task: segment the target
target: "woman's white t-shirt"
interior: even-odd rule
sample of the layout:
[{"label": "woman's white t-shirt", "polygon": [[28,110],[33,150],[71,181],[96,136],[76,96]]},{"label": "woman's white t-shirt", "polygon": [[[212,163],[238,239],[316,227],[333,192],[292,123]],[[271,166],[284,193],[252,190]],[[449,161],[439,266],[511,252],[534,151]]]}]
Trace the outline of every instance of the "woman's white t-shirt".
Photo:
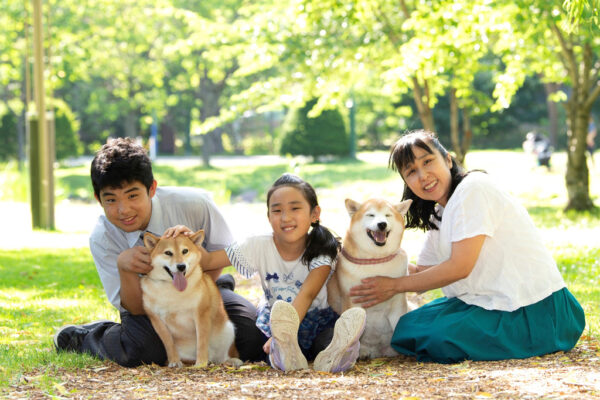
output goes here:
[{"label": "woman's white t-shirt", "polygon": [[438,215],[443,216],[441,221],[434,220],[440,229],[427,231],[425,242],[416,264],[430,266],[439,264],[450,258],[452,243],[479,235],[486,235],[480,254],[472,271],[467,277],[441,288],[446,297],[456,297],[468,304],[476,305],[489,310],[512,311],[539,301],[566,286],[553,258],[543,244],[541,237],[530,218],[525,208],[514,198],[494,185],[487,174],[480,172],[470,172],[457,187],[444,208],[438,205]]}]

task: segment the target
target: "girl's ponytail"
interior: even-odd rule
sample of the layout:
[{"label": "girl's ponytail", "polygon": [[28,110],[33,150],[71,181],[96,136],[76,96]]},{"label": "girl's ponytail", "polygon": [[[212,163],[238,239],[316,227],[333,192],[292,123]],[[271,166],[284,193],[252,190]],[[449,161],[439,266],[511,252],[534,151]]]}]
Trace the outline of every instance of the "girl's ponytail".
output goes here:
[{"label": "girl's ponytail", "polygon": [[313,258],[323,255],[327,255],[334,261],[341,247],[340,240],[333,235],[327,228],[321,225],[319,219],[317,221],[311,224],[312,228],[308,235],[306,249],[302,256],[302,262],[308,266]]}]

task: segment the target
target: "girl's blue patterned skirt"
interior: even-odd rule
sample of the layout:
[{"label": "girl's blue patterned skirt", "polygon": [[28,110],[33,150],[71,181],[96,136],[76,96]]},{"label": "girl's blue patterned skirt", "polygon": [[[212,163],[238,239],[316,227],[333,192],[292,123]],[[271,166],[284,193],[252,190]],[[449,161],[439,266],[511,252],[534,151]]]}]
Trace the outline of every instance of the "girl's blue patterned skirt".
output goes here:
[{"label": "girl's blue patterned skirt", "polygon": [[[309,309],[309,310],[300,324],[298,334],[298,341],[299,345],[304,352],[310,349],[317,335],[326,329],[334,326],[339,316],[332,308],[328,307],[323,309]],[[265,302],[259,306],[256,324],[259,329],[268,337],[272,336],[270,328],[270,319],[271,309],[269,304]]]}]

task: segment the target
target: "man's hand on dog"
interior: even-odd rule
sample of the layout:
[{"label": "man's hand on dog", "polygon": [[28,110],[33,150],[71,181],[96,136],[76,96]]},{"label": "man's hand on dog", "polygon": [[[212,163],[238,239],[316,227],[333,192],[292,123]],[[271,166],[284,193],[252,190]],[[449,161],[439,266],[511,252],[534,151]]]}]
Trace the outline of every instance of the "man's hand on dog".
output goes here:
[{"label": "man's hand on dog", "polygon": [[176,225],[176,226],[169,228],[163,233],[163,237],[165,238],[172,237],[176,237],[180,234],[182,234],[186,236],[190,236],[194,233],[191,229],[184,225]]},{"label": "man's hand on dog", "polygon": [[131,248],[124,251],[117,257],[117,264],[118,268],[123,271],[139,274],[146,274],[152,270],[150,251],[143,246],[138,246]]},{"label": "man's hand on dog", "polygon": [[353,303],[359,304],[364,308],[371,307],[389,299],[398,293],[396,286],[396,278],[385,277],[381,276],[377,276],[364,279],[361,280],[362,284],[351,288],[349,293],[352,298],[353,296]]}]

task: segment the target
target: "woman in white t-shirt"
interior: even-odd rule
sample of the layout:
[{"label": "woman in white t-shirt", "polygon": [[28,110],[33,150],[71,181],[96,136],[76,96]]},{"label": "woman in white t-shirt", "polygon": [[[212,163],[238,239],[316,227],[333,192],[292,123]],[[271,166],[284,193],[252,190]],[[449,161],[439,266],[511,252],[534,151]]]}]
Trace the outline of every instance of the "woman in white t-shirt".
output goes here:
[{"label": "woman in white t-shirt", "polygon": [[404,315],[398,322],[392,340],[392,346],[400,353],[417,357],[419,361],[450,363],[465,360],[495,360],[528,357],[573,349],[585,327],[584,312],[574,296],[568,291],[552,257],[544,245],[526,210],[512,197],[494,185],[491,178],[484,172],[464,172],[432,133],[421,130],[405,134],[393,146],[390,157],[390,167],[400,173],[405,183],[403,198],[414,200],[407,215],[407,228],[423,228],[426,232],[426,240],[415,265],[409,265],[410,275],[399,278],[377,277],[368,278],[350,291],[357,302],[368,308],[398,293],[441,288],[445,296]]}]

